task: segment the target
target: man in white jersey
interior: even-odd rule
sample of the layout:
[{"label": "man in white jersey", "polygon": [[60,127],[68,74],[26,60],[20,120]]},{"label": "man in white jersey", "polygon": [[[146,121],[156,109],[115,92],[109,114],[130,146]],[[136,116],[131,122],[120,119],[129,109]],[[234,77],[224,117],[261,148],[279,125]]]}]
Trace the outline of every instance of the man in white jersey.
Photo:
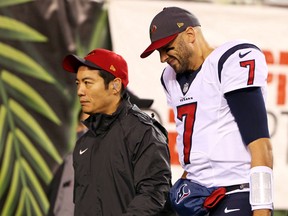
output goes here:
[{"label": "man in white jersey", "polygon": [[210,212],[209,216],[250,216],[266,216],[271,215],[273,210],[273,194],[272,149],[270,141],[265,104],[267,77],[268,71],[264,55],[258,47],[247,41],[238,40],[228,42],[214,49],[207,42],[203,36],[199,20],[192,13],[177,7],[166,7],[153,18],[150,27],[150,35],[151,43],[141,55],[142,59],[148,56],[154,51],[158,49],[161,62],[168,64],[160,78],[167,97],[168,104],[173,108],[178,136],[177,137],[177,146],[180,163],[184,170],[183,177],[176,182],[171,191],[171,203],[179,215],[204,215]]}]

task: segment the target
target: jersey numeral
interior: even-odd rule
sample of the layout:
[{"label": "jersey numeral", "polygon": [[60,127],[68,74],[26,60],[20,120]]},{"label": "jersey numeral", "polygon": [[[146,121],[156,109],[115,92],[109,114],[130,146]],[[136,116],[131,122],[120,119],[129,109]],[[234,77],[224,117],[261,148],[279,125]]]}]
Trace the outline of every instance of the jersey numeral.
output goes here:
[{"label": "jersey numeral", "polygon": [[245,61],[241,61],[240,64],[241,67],[245,67],[245,68],[249,67],[249,71],[248,76],[247,85],[252,85],[254,81],[255,73],[255,60],[249,60]]},{"label": "jersey numeral", "polygon": [[177,109],[177,117],[180,121],[184,121],[183,141],[183,145],[184,163],[186,164],[190,164],[190,160],[189,160],[192,147],[192,136],[194,127],[196,111],[197,107],[197,102],[193,103],[187,104],[180,106],[178,106]]}]

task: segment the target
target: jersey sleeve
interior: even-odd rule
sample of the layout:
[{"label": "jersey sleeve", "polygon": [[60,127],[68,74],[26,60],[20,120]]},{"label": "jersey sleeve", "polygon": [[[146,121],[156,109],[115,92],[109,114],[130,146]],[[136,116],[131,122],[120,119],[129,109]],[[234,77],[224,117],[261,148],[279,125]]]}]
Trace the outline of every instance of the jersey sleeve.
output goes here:
[{"label": "jersey sleeve", "polygon": [[241,45],[240,48],[230,55],[224,63],[221,71],[219,71],[219,75],[221,79],[222,90],[224,94],[235,90],[240,89],[251,87],[262,87],[266,86],[268,72],[268,68],[266,62],[264,54],[260,50],[253,47],[248,47],[241,48]]}]

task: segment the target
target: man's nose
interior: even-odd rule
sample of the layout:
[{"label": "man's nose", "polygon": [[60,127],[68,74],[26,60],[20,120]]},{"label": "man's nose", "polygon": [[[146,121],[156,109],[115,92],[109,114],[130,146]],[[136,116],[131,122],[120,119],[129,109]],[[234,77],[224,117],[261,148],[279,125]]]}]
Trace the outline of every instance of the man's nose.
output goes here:
[{"label": "man's nose", "polygon": [[77,89],[77,95],[80,96],[85,95],[85,90],[83,86],[84,85],[78,84]]},{"label": "man's nose", "polygon": [[159,50],[160,58],[161,63],[165,63],[167,60],[169,56],[168,56],[166,51],[162,50],[160,52]]}]

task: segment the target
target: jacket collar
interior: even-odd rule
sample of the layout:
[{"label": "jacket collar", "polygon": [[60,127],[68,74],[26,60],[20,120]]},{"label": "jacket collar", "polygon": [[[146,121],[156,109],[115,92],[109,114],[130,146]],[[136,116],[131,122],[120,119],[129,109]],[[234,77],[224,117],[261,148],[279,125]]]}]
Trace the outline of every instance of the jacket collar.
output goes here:
[{"label": "jacket collar", "polygon": [[132,106],[129,100],[129,97],[123,97],[123,98],[120,103],[120,104],[115,112],[111,115],[104,114],[100,113],[98,113],[91,115],[84,121],[83,122],[84,125],[96,135],[98,135],[106,133],[112,125],[121,115],[122,114],[126,113],[125,110],[126,109]]}]

